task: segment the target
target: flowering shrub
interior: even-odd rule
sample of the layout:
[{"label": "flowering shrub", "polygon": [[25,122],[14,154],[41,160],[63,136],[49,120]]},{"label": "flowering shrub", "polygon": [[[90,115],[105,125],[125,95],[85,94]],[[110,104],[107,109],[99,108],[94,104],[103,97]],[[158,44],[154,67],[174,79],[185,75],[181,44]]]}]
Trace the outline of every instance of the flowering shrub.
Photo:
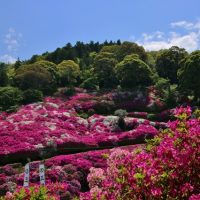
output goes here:
[{"label": "flowering shrub", "polygon": [[90,173],[87,178],[87,180],[89,183],[89,187],[92,188],[95,186],[101,187],[102,180],[103,181],[106,177],[104,175],[104,170],[100,168],[96,168],[92,167],[91,169],[90,167]]},{"label": "flowering shrub", "polygon": [[[60,152],[72,153],[78,149],[85,148],[90,149],[105,146],[112,146],[118,143],[124,142],[124,144],[130,140],[137,144],[138,137],[144,139],[139,141],[144,143],[146,135],[154,136],[158,131],[152,126],[160,127],[158,124],[153,122],[134,119],[132,124],[144,125],[141,132],[141,126],[132,127],[130,131],[124,132],[118,126],[118,116],[103,116],[94,114],[89,119],[84,119],[78,116],[76,111],[78,107],[81,109],[89,109],[94,105],[87,100],[92,96],[85,94],[77,94],[68,101],[62,101],[57,98],[46,98],[44,102],[31,104],[21,107],[17,113],[7,114],[2,113],[0,117],[0,154],[2,163],[9,163],[17,161],[26,161],[27,157],[33,160],[43,157],[48,157],[59,153]],[[78,100],[80,104],[76,104]]]},{"label": "flowering shrub", "polygon": [[143,110],[150,111],[158,111],[163,110],[166,106],[164,102],[162,101],[161,100],[159,93],[154,87],[148,87],[147,90],[142,91],[141,89],[136,89],[132,92],[128,91],[116,92],[112,92],[107,94],[110,100],[114,101],[117,110],[118,109],[124,109],[128,111],[139,110],[145,111]]},{"label": "flowering shrub", "polygon": [[189,200],[199,200],[200,198],[200,194],[195,195],[193,194],[194,195],[190,196]]},{"label": "flowering shrub", "polygon": [[184,108],[180,107],[173,112],[178,119],[168,124],[169,128],[160,133],[148,142],[145,149],[138,149],[131,152],[124,150],[117,150],[111,154],[108,160],[108,169],[104,172],[100,172],[107,178],[103,178],[100,186],[92,181],[96,179],[96,174],[92,172],[89,176],[88,180],[91,181],[90,186],[90,192],[81,194],[80,199],[83,200],[96,200],[105,199],[114,200],[118,199],[129,200],[140,200],[145,199],[149,200],[170,199],[198,199],[200,191],[200,174],[199,176],[200,166],[200,118],[191,118],[191,109],[188,107]]},{"label": "flowering shrub", "polygon": [[[44,164],[46,168],[45,173],[45,180],[48,186],[48,190],[52,186],[58,182],[61,184],[67,183],[67,191],[58,193],[61,195],[69,196],[73,197],[78,195],[80,191],[84,191],[84,190],[88,189],[87,176],[89,172],[91,167],[94,167],[100,169],[106,169],[107,166],[106,159],[112,151],[108,149],[103,150],[89,151],[88,152],[69,155],[62,155],[58,156],[45,160]],[[5,194],[9,191],[13,193],[15,190],[23,185],[24,177],[24,169],[21,164],[10,164],[0,167],[0,196]],[[40,161],[30,162],[30,184],[36,185],[39,184],[39,172],[38,170]],[[132,145],[125,147],[118,147],[121,149],[131,150],[137,147],[137,145]],[[95,180],[98,180],[98,173],[96,173],[97,176]]]},{"label": "flowering shrub", "polygon": [[[9,190],[13,196],[16,189],[23,185],[24,173],[24,168],[19,164],[10,164],[15,162],[28,161],[25,159],[37,160],[43,158],[51,157],[52,155],[63,154],[44,161],[46,169],[45,175],[47,187],[45,195],[49,195],[52,187],[58,183],[64,187],[64,190],[55,189],[52,193],[56,198],[71,199],[76,196],[81,192],[89,190],[88,186],[87,179],[91,188],[90,192],[86,198],[88,200],[90,195],[104,196],[104,190],[107,179],[108,175],[106,171],[106,166],[110,170],[110,174],[115,175],[118,181],[120,180],[117,169],[117,162],[123,163],[125,158],[129,161],[127,158],[133,154],[129,152],[139,146],[143,147],[142,143],[145,143],[147,139],[155,137],[155,144],[158,139],[155,136],[159,133],[158,129],[167,127],[166,123],[149,120],[147,112],[132,112],[129,116],[124,118],[125,130],[119,126],[119,116],[108,115],[106,116],[96,114],[98,109],[101,110],[110,103],[114,103],[115,109],[122,108],[123,104],[129,105],[129,100],[131,106],[128,110],[137,108],[140,103],[139,109],[147,108],[150,102],[147,96],[150,93],[145,94],[124,92],[113,92],[102,95],[88,94],[81,91],[65,101],[58,98],[45,98],[43,102],[26,105],[21,107],[18,112],[9,114],[4,112],[0,113],[0,150],[1,164],[10,163],[0,168],[0,196],[6,194]],[[39,182],[39,174],[38,169],[39,161],[31,162],[30,178],[30,182],[36,189]],[[122,145],[130,145],[125,148],[120,147],[115,151],[106,149]],[[69,155],[63,155],[83,151],[89,152]],[[152,148],[151,142],[148,146],[148,150]],[[107,164],[105,158],[109,157],[112,152]],[[93,151],[100,148],[105,150]],[[85,118],[80,114],[86,114]],[[154,96],[152,102],[157,98]],[[136,154],[134,159],[138,158]],[[125,172],[123,168],[121,172]],[[89,172],[91,173],[87,178]]]}]

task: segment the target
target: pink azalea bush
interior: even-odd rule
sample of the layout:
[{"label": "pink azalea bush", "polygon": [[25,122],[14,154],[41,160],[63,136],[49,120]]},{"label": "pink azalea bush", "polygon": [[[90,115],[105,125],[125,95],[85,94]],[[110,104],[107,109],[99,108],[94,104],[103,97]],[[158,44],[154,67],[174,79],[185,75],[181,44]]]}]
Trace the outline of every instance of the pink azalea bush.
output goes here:
[{"label": "pink azalea bush", "polygon": [[138,149],[131,152],[119,149],[111,154],[107,162],[108,168],[103,172],[101,171],[99,179],[101,183],[94,184],[97,176],[94,169],[88,177],[89,184],[91,187],[89,192],[81,194],[80,199],[83,200],[114,200],[118,199],[129,200],[141,200],[145,199],[149,200],[170,199],[188,199],[192,200],[199,199],[200,187],[200,136],[200,118],[191,118],[191,107],[181,107],[176,109],[174,113],[177,118],[177,120],[168,123],[169,128],[163,131],[153,139],[150,140],[144,149]]},{"label": "pink azalea bush", "polygon": [[95,186],[101,187],[101,184],[104,179],[105,181],[105,177],[106,178],[104,174],[104,170],[100,168],[96,168],[92,167],[91,169],[90,167],[90,173],[87,178],[87,180],[89,183],[89,187],[92,188]]},{"label": "pink azalea bush", "polygon": [[88,100],[92,96],[87,94],[77,94],[67,101],[63,101],[57,98],[46,98],[44,102],[26,105],[21,107],[18,112],[10,114],[2,113],[0,117],[0,155],[2,163],[10,163],[24,159],[25,162],[28,157],[33,160],[61,153],[72,153],[78,149],[90,149],[107,146],[114,146],[121,143],[126,144],[130,139],[133,143],[137,143],[139,137],[139,143],[144,142],[144,139],[147,135],[152,136],[156,135],[159,131],[154,127],[159,127],[163,125],[162,123],[151,122],[147,120],[143,121],[135,118],[131,122],[137,124],[137,127],[132,127],[130,131],[123,131],[118,128],[118,118],[115,116],[108,116],[94,115],[87,119],[84,119],[78,116],[76,110],[78,106],[81,109],[89,109],[93,107]]},{"label": "pink azalea bush", "polygon": [[[90,171],[90,168],[96,169],[97,167],[99,170],[99,172],[104,169],[106,169],[107,165],[106,159],[113,150],[105,149],[101,150],[91,151],[69,155],[62,155],[53,157],[46,160],[44,162],[46,170],[45,171],[45,179],[47,186],[48,184],[48,189],[55,184],[55,185],[59,182],[60,185],[65,184],[67,188],[66,190],[62,190],[59,194],[66,198],[69,197],[71,198],[78,195],[80,192],[86,190],[88,187],[87,180],[87,176]],[[0,167],[0,196],[6,194],[6,192],[15,192],[16,188],[20,188],[23,186],[24,176],[24,167],[19,162],[15,164],[10,164]],[[30,163],[30,184],[38,187],[39,183],[39,169],[38,171],[40,161],[35,161]],[[137,148],[137,145],[132,145],[125,147],[117,147],[121,149],[125,149],[128,151]],[[99,173],[96,173],[96,182],[98,181]]]},{"label": "pink azalea bush", "polygon": [[[100,197],[104,196],[104,192],[103,188],[110,187],[111,179],[106,180],[109,174],[116,177],[118,181],[118,162],[123,163],[125,158],[128,163],[132,154],[129,152],[139,146],[144,147],[139,144],[146,143],[145,139],[153,138],[159,134],[159,130],[168,127],[167,123],[161,122],[163,118],[158,116],[159,122],[149,120],[147,112],[133,112],[124,118],[126,129],[122,130],[118,125],[119,116],[112,116],[113,112],[106,107],[112,105],[114,109],[124,108],[128,110],[161,110],[165,107],[160,101],[154,89],[149,88],[146,92],[114,92],[103,94],[88,94],[81,90],[76,94],[65,101],[58,98],[46,98],[43,102],[30,104],[22,107],[15,113],[0,113],[0,152],[1,164],[8,164],[0,168],[0,196],[5,195],[8,191],[12,192],[6,194],[10,197],[19,193],[22,189],[14,190],[23,186],[24,173],[24,169],[21,164],[12,164],[10,163],[25,161],[29,158],[32,160],[37,160],[60,154],[62,155],[53,157],[44,161],[46,169],[45,175],[47,187],[47,195],[51,194],[56,198],[71,199],[76,196],[81,192],[88,191],[88,180],[91,190],[87,197],[82,196],[82,198],[92,198],[96,195]],[[36,192],[39,191],[39,174],[38,169],[39,161],[35,161],[31,163],[30,182]],[[106,116],[94,114],[102,109],[111,112]],[[130,145],[125,148],[120,147],[113,151],[106,149],[122,145]],[[53,185],[60,185],[61,189],[52,189]],[[87,113],[86,117],[82,118],[80,113]],[[83,151],[89,151],[85,153],[71,154],[75,152],[81,152]],[[110,153],[111,155],[107,163],[105,158],[109,157]],[[105,149],[95,151],[93,149]],[[107,166],[110,171],[106,171]],[[29,189],[26,193],[30,194]],[[168,112],[164,115],[168,116]],[[151,145],[147,147],[150,149]]]}]

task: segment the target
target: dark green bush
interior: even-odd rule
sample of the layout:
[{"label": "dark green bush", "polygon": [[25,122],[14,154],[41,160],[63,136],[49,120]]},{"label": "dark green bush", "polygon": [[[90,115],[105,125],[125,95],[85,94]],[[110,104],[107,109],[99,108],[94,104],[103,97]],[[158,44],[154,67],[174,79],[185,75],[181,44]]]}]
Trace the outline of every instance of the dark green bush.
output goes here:
[{"label": "dark green bush", "polygon": [[43,97],[43,93],[41,91],[33,89],[30,89],[23,91],[23,103],[26,104],[36,102],[42,101]]},{"label": "dark green bush", "polygon": [[101,88],[112,88],[116,86],[117,85],[117,81],[116,76],[114,70],[116,63],[117,65],[117,60],[115,59],[115,55],[111,53],[107,52],[101,52],[95,57],[94,64],[94,72],[96,77],[97,77],[100,89]]},{"label": "dark green bush", "polygon": [[0,86],[3,87],[7,85],[8,83],[8,78],[6,69],[6,65],[4,63],[0,63]]},{"label": "dark green bush", "polygon": [[82,88],[86,89],[93,90],[97,89],[98,83],[96,78],[90,77],[92,78],[89,78],[84,81],[83,82],[80,86]]},{"label": "dark green bush", "polygon": [[77,76],[78,78],[80,74],[80,70],[79,65],[72,60],[64,60],[64,61],[57,65],[57,68],[59,76],[60,82],[60,86],[67,86],[74,85],[77,81]]},{"label": "dark green bush", "polygon": [[124,58],[124,60],[117,64],[115,70],[116,70],[116,74],[122,88],[133,88],[141,85],[142,86],[148,86],[152,84],[152,71],[148,65],[141,60],[137,58],[138,56],[134,54],[133,55],[129,55]]},{"label": "dark green bush", "polygon": [[66,96],[71,96],[75,94],[75,88],[71,86],[72,87],[66,88],[63,92],[63,94]]},{"label": "dark green bush", "polygon": [[12,87],[1,87],[0,90],[0,107],[2,111],[13,111],[13,109],[15,110],[18,105],[22,102],[23,96],[22,98],[22,93],[18,88]]},{"label": "dark green bush", "polygon": [[16,70],[15,73],[14,82],[16,86],[23,90],[32,89],[40,90],[44,92],[45,94],[49,94],[53,93],[56,89],[56,82],[55,78],[51,72],[47,67],[45,67],[39,63],[33,63],[35,64],[23,65]]}]

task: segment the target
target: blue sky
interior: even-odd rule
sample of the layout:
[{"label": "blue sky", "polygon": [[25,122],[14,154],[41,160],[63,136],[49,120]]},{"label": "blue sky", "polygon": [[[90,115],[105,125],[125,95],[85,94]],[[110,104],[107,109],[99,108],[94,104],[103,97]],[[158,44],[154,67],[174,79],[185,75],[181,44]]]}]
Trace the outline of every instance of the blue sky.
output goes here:
[{"label": "blue sky", "polygon": [[115,40],[119,39],[132,41],[144,45],[145,49],[150,50],[155,50],[163,48],[168,48],[173,45],[177,45],[186,48],[189,52],[200,48],[200,0],[0,0],[0,61],[9,62],[14,62],[18,56],[21,59],[28,59],[34,54],[40,54],[49,51],[54,51],[57,47],[61,47],[70,41],[73,45],[77,41],[88,42],[92,40],[94,41]]}]

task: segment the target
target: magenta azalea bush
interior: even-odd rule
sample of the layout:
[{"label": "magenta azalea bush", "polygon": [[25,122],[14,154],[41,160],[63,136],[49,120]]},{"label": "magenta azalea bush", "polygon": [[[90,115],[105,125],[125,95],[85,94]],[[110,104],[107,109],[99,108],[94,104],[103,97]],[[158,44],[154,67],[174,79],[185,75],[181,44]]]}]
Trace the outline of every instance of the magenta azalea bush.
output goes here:
[{"label": "magenta azalea bush", "polygon": [[[105,149],[101,150],[91,151],[69,155],[62,155],[53,157],[44,161],[45,167],[45,179],[48,189],[55,184],[56,185],[58,184],[65,185],[64,189],[59,192],[59,195],[64,199],[71,199],[76,196],[78,196],[80,192],[88,189],[87,182],[87,176],[90,171],[90,168],[106,169],[107,165],[106,159],[113,150]],[[17,188],[21,188],[23,186],[24,176],[24,168],[19,162],[14,164],[8,164],[4,166],[0,167],[0,196],[2,196],[9,192],[13,193]],[[39,183],[39,165],[40,161],[35,161],[30,163],[30,185],[38,187]],[[138,147],[138,145],[132,145],[125,147],[117,147],[124,150],[130,151]]]},{"label": "magenta azalea bush", "polygon": [[[88,94],[81,91],[64,101],[58,98],[47,98],[42,102],[22,106],[16,113],[0,113],[0,195],[2,199],[9,200],[18,199],[17,195],[22,195],[22,200],[29,199],[35,195],[43,195],[44,199],[49,199],[114,200],[150,200],[165,199],[169,200],[184,199],[194,200],[199,199],[199,185],[200,157],[199,153],[200,133],[199,121],[200,111],[192,112],[190,107],[175,109],[166,109],[165,105],[159,99],[155,89],[150,87],[146,92],[114,92],[103,94]],[[28,158],[32,159],[30,173],[30,188],[23,188],[24,168],[20,162],[26,163]],[[39,187],[39,159],[45,164],[45,177],[46,187]],[[114,115],[114,109],[122,109],[126,109],[127,115],[123,119],[123,126],[119,125],[120,117]],[[166,123],[172,116],[172,112],[177,119],[171,122]],[[100,115],[102,109],[106,114]],[[107,109],[110,104],[113,109]]]},{"label": "magenta azalea bush", "polygon": [[177,118],[177,120],[168,123],[169,128],[163,131],[153,139],[149,140],[148,143],[144,149],[140,148],[131,152],[124,150],[118,149],[111,154],[107,162],[108,166],[104,171],[92,168],[88,178],[90,188],[90,192],[82,193],[80,197],[81,200],[141,200],[148,199],[146,200],[174,199],[172,200],[188,199],[192,200],[199,199],[200,187],[200,118],[191,117],[192,113],[190,107],[181,107],[177,109],[176,108],[174,113]]},{"label": "magenta azalea bush", "polygon": [[63,101],[57,98],[46,98],[44,102],[26,105],[21,107],[18,112],[9,114],[1,113],[0,118],[0,152],[1,162],[5,164],[20,161],[26,161],[28,157],[32,160],[49,157],[56,154],[65,153],[72,153],[86,149],[88,150],[101,147],[106,147],[115,146],[121,144],[126,144],[131,141],[134,143],[144,143],[144,138],[148,137],[152,137],[159,132],[156,128],[165,127],[166,123],[154,122],[137,118],[127,118],[126,122],[129,128],[127,131],[121,130],[118,126],[118,116],[104,116],[95,114],[86,119],[82,118],[78,116],[77,110],[87,110],[93,108],[94,102],[87,100],[90,98],[95,98],[88,94],[81,93],[72,97],[68,101]]}]

